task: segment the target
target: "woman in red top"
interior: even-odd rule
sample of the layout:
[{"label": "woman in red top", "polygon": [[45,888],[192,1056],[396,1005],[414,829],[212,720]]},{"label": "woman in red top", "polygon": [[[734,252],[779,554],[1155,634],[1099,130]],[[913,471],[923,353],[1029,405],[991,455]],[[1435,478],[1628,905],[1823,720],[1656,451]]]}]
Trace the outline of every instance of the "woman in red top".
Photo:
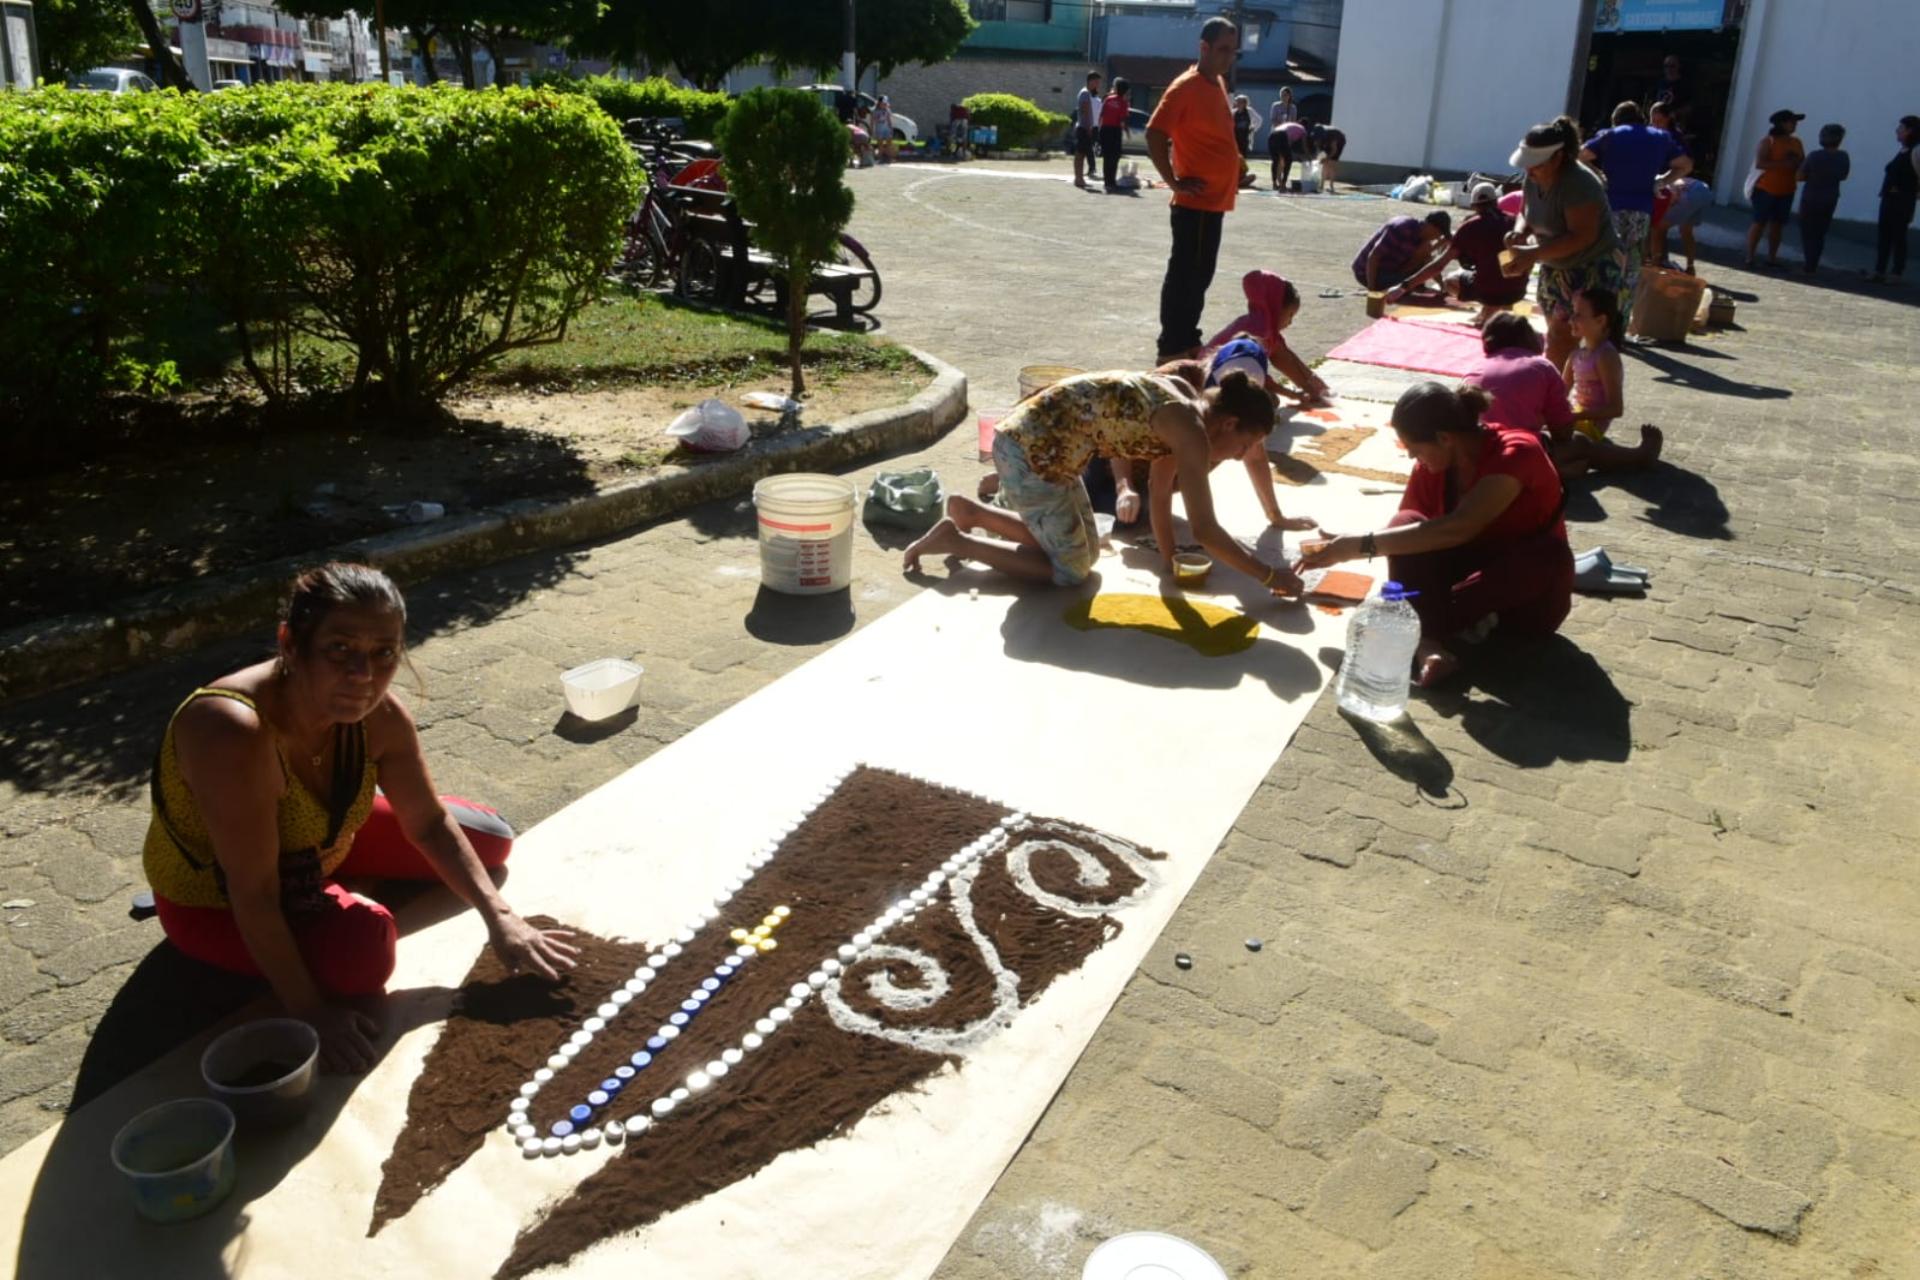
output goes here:
[{"label": "woman in red top", "polygon": [[1556,468],[1536,432],[1482,426],[1490,400],[1481,389],[1425,382],[1408,389],[1397,402],[1391,421],[1416,465],[1398,512],[1385,530],[1359,535],[1341,535],[1312,548],[1296,569],[1325,568],[1351,559],[1387,554],[1389,578],[1418,593],[1410,601],[1422,619],[1422,638],[1414,660],[1420,685],[1433,685],[1453,673],[1460,664],[1444,644],[1464,632],[1479,639],[1497,623],[1506,633],[1543,637],[1556,632],[1570,610],[1574,567],[1562,518],[1563,494]]},{"label": "woman in red top", "polygon": [[1111,85],[1111,90],[1101,103],[1098,119],[1098,138],[1103,158],[1103,187],[1108,193],[1117,192],[1123,137],[1130,133],[1129,119],[1130,105],[1130,82],[1124,77],[1115,77]]}]

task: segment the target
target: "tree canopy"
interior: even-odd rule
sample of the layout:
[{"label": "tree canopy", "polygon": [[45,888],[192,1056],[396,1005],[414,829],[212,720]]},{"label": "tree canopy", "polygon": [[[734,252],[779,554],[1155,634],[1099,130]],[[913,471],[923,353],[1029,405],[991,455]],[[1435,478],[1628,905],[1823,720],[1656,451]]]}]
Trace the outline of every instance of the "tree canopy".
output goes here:
[{"label": "tree canopy", "polygon": [[77,73],[123,58],[144,40],[124,0],[39,0],[35,7],[35,22],[39,40],[43,73],[48,82],[57,82]]}]

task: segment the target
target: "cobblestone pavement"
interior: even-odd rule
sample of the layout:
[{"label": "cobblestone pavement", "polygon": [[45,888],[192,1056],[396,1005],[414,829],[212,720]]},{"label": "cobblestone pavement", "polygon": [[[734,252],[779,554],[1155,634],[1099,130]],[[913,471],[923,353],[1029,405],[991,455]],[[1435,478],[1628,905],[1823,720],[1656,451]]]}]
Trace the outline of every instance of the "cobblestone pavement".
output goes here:
[{"label": "cobblestone pavement", "polygon": [[[948,1256],[942,1278],[1075,1276],[1094,1242],[1122,1229],[1166,1229],[1200,1241],[1238,1277],[1920,1277],[1920,894],[1915,877],[1912,635],[1920,634],[1918,474],[1905,409],[1919,324],[1909,300],[1706,263],[1708,275],[1740,292],[1740,331],[1628,358],[1629,420],[1664,424],[1672,467],[1572,496],[1575,540],[1654,571],[1648,599],[1582,600],[1549,650],[1487,662],[1469,687],[1415,704],[1416,733],[1363,738],[1324,701],[1271,772],[1037,1129]],[[824,609],[759,593],[750,516],[727,502],[604,544],[527,558],[415,589],[426,742],[443,788],[489,799],[528,826],[911,595],[890,551],[862,539],[850,601]],[[0,901],[0,955],[0,1144],[16,1146],[127,1057],[94,1028],[172,1004],[156,925],[126,919],[144,827],[143,772],[166,711],[189,686],[253,651],[237,645],[0,711]],[[1077,194],[1055,166],[996,165],[1014,177],[899,168],[857,174],[859,234],[886,271],[888,328],[969,372],[978,404],[1009,400],[1021,363],[1141,364],[1150,358],[1167,220],[1163,201]],[[1358,299],[1318,300],[1389,204],[1260,195],[1230,217],[1209,319],[1233,314],[1241,270],[1270,266],[1298,280],[1308,300],[1293,345],[1313,357],[1363,324]],[[648,666],[638,718],[605,734],[569,731],[559,718],[557,671],[605,652],[632,653]],[[917,457],[963,482],[979,470],[964,428]],[[1099,739],[1151,750],[1147,725]]]}]

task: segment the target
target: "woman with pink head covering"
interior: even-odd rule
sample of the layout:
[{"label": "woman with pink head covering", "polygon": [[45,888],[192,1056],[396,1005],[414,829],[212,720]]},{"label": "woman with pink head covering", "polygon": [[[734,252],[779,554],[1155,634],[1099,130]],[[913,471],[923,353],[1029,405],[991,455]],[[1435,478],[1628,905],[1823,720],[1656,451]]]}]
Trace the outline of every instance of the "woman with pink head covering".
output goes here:
[{"label": "woman with pink head covering", "polygon": [[1293,388],[1269,378],[1268,389],[1277,393],[1286,393],[1304,401],[1327,398],[1328,388],[1288,346],[1283,335],[1298,313],[1301,301],[1297,290],[1289,281],[1272,271],[1254,270],[1244,274],[1242,284],[1249,309],[1218,332],[1207,345],[1203,354],[1209,354],[1242,333],[1259,341],[1275,368],[1292,380]]}]

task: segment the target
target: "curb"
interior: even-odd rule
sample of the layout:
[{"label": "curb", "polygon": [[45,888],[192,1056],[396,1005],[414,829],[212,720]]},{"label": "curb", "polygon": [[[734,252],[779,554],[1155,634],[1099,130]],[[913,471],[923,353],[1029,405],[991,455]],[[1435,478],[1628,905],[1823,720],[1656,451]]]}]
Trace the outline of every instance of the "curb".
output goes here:
[{"label": "curb", "polygon": [[373,535],[188,584],[167,587],[128,598],[110,613],[65,615],[0,632],[0,704],[78,682],[175,657],[209,643],[252,632],[275,619],[287,583],[305,568],[326,559],[355,560],[378,566],[404,584],[449,571],[478,567],[529,552],[605,538],[707,501],[742,494],[767,475],[806,470],[830,470],[906,447],[930,444],[964,417],[968,397],[966,375],[923,351],[906,349],[936,375],[931,383],[903,405],[861,413],[841,422],[750,445],[739,453],[695,467],[677,466],[575,498],[517,500],[417,527]]}]

